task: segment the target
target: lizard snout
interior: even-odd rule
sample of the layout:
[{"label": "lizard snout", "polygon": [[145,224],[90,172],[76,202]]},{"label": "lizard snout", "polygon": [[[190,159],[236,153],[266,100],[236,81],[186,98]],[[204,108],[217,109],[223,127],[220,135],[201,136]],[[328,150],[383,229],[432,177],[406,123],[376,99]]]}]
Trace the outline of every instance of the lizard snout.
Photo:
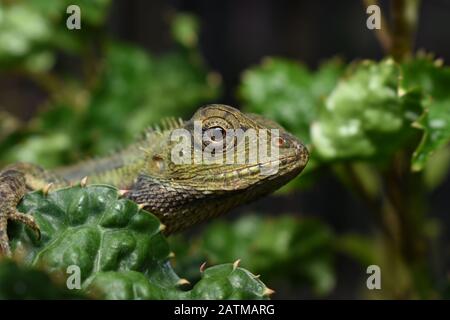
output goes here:
[{"label": "lizard snout", "polygon": [[298,160],[299,164],[302,168],[305,167],[309,159],[309,151],[307,147],[301,142],[297,140],[294,140],[293,142],[295,151],[296,159]]}]

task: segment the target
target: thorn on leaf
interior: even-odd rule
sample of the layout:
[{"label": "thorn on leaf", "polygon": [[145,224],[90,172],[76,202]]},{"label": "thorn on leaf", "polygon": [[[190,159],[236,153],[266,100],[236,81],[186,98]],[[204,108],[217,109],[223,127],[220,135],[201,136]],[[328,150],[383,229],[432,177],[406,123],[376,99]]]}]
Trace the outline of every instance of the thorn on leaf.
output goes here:
[{"label": "thorn on leaf", "polygon": [[241,261],[241,259],[237,259],[233,264],[233,271],[237,269],[238,268]]}]

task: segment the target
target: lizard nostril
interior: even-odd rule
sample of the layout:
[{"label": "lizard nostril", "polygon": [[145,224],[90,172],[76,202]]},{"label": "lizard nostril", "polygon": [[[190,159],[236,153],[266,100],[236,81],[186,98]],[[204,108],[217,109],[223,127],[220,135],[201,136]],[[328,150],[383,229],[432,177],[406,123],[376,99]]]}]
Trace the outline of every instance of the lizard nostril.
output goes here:
[{"label": "lizard nostril", "polygon": [[277,137],[274,142],[275,144],[275,146],[279,147],[283,147],[285,145],[286,141],[281,137]]}]

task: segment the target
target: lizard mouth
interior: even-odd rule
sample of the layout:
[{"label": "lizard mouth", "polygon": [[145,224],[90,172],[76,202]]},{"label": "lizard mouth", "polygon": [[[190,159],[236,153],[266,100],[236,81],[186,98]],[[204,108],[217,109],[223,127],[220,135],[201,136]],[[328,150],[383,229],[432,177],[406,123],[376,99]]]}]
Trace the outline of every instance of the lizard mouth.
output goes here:
[{"label": "lizard mouth", "polygon": [[283,169],[292,165],[296,166],[301,164],[298,161],[298,157],[296,156],[288,156],[281,158],[278,160],[264,162],[257,165],[259,170],[261,173],[272,168],[277,168],[282,170]]},{"label": "lizard mouth", "polygon": [[299,143],[294,152],[286,155],[280,156],[274,160],[269,160],[263,163],[249,164],[237,169],[225,170],[216,176],[217,180],[228,178],[228,179],[233,178],[239,179],[246,178],[250,176],[258,176],[277,177],[281,175],[292,174],[294,176],[301,172],[308,162],[309,154],[305,146]]},{"label": "lizard mouth", "polygon": [[261,172],[272,167],[279,168],[277,169],[282,172],[280,174],[293,172],[298,171],[297,174],[305,167],[308,161],[309,157],[309,153],[307,148],[303,144],[299,142],[295,142],[295,146],[290,149],[294,149],[294,152],[281,156],[277,159],[272,161],[268,161],[257,165]]}]

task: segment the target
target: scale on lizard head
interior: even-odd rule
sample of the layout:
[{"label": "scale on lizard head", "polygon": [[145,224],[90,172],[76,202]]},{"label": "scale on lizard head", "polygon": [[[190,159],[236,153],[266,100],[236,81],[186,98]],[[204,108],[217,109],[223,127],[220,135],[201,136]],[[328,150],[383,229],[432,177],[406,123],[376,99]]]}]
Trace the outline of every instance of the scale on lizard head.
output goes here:
[{"label": "scale on lizard head", "polygon": [[[189,121],[185,122],[180,128],[176,128],[169,137],[171,146],[163,157],[153,160],[158,163],[163,159],[164,165],[159,163],[158,168],[163,168],[164,174],[171,179],[206,186],[213,189],[245,189],[266,179],[283,181],[298,174],[306,165],[308,158],[308,152],[305,146],[296,138],[276,123],[259,115],[243,113],[236,109],[229,106],[216,104],[206,106],[198,110]],[[275,166],[277,170],[268,171],[270,177],[264,177],[264,170]],[[269,156],[263,157],[260,151],[263,146],[267,149]]]}]

